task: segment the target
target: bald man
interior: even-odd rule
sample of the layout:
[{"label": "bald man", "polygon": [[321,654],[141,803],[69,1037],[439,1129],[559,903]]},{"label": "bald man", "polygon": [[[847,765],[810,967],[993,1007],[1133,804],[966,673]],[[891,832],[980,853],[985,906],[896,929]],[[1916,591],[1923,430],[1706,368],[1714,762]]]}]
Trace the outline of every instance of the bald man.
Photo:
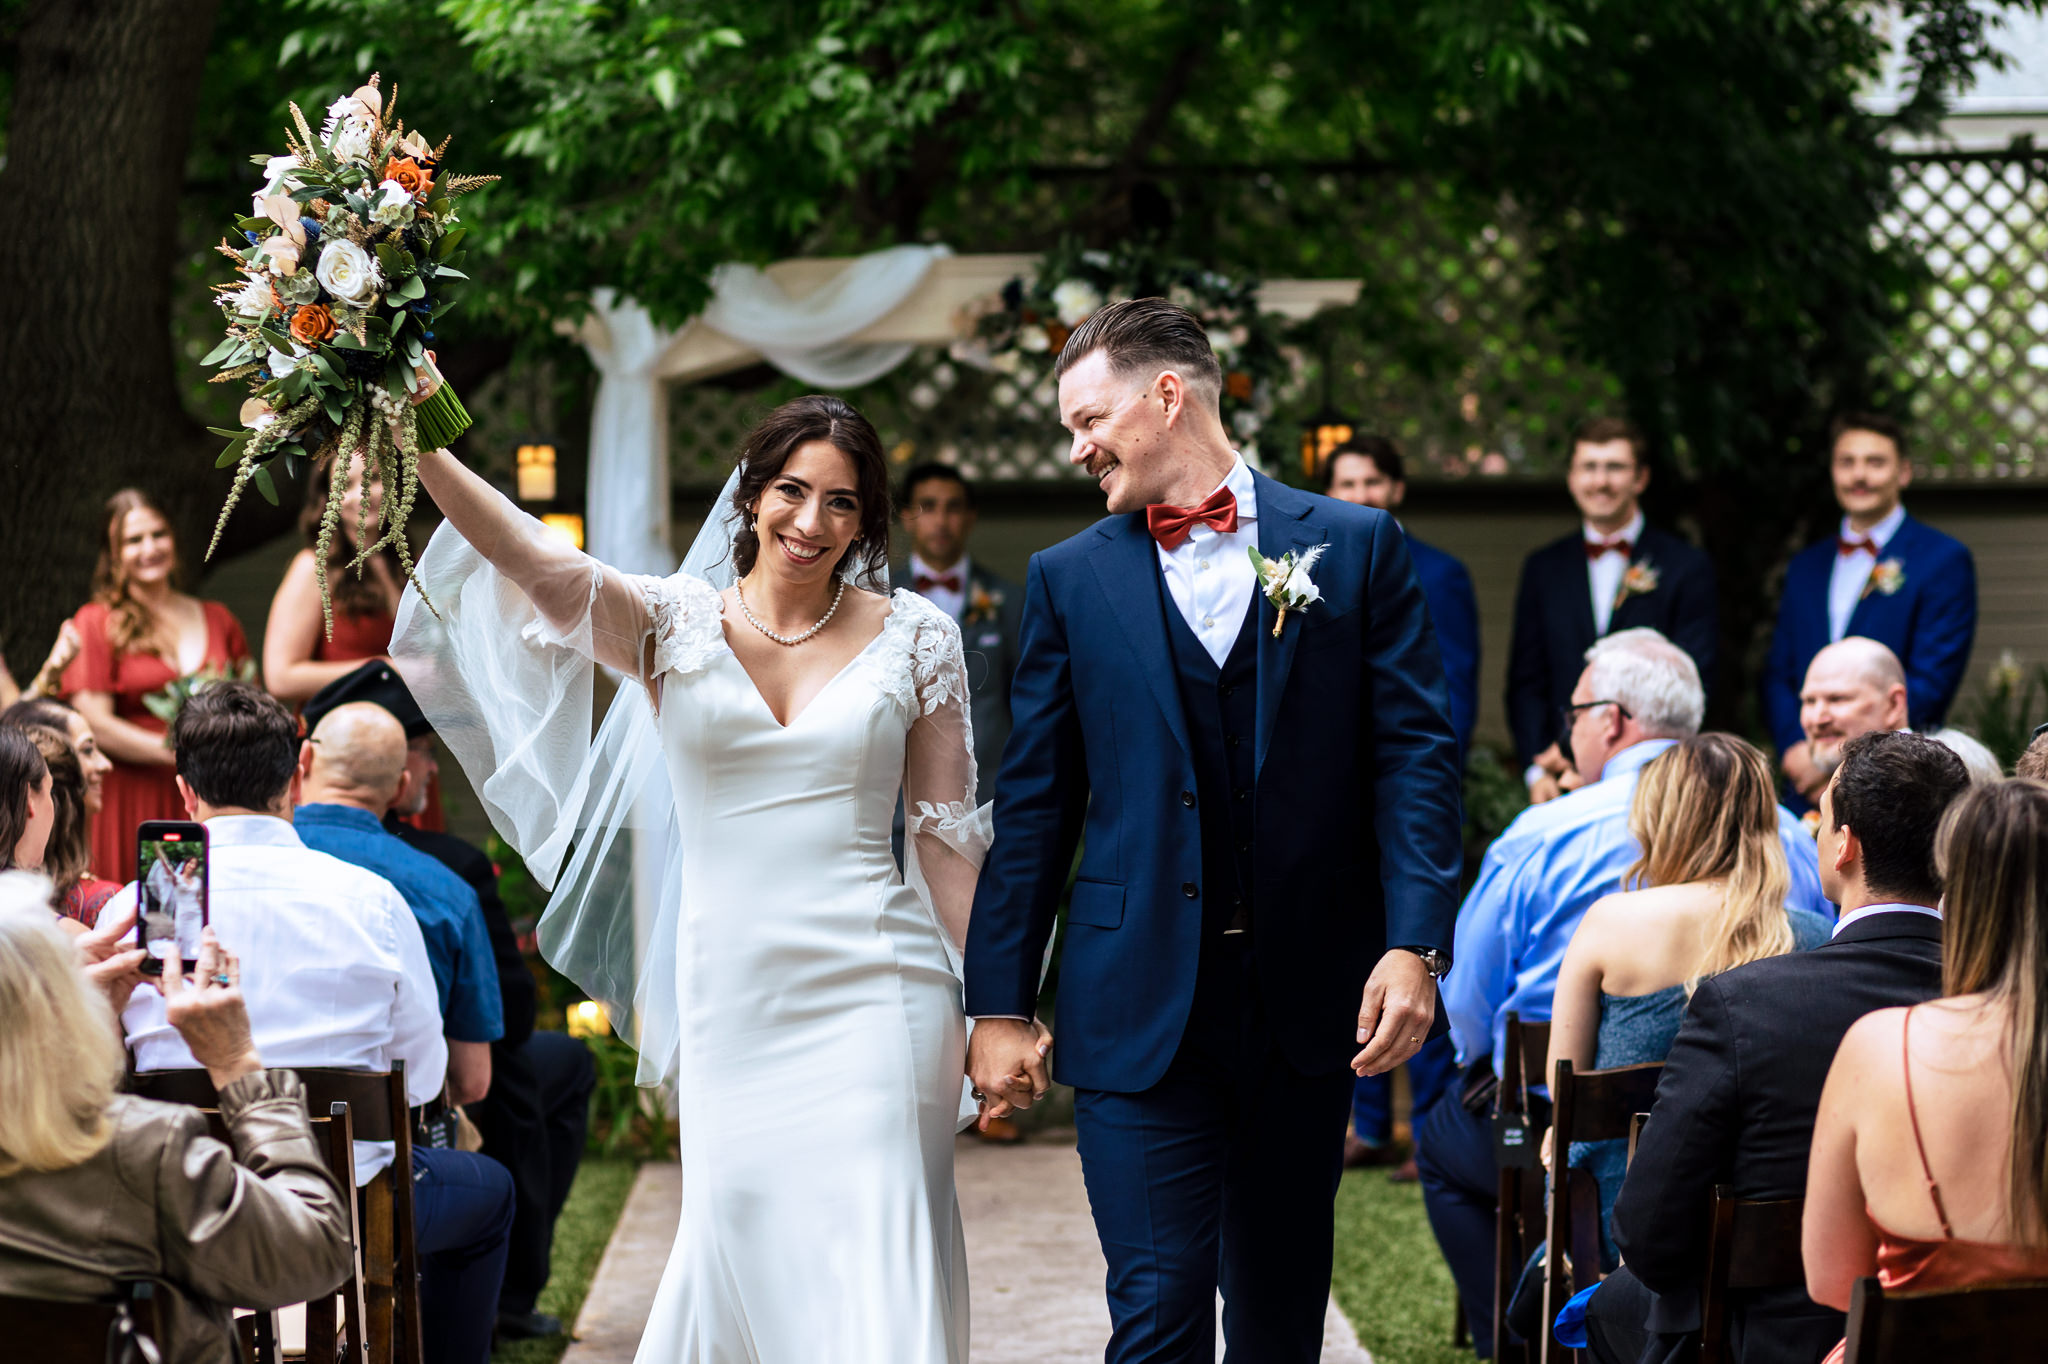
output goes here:
[{"label": "bald man", "polygon": [[326,712],[302,747],[299,762],[301,797],[293,822],[304,844],[382,875],[398,889],[419,922],[431,961],[449,1049],[449,1100],[458,1106],[484,1098],[492,1076],[490,1044],[504,1034],[502,1003],[493,953],[477,896],[469,885],[437,859],[413,849],[382,827],[383,815],[406,797],[413,778],[407,770],[408,743],[402,724],[380,705],[357,701]]},{"label": "bald man", "polygon": [[1864,733],[1905,729],[1908,721],[1908,687],[1905,669],[1896,654],[1881,642],[1852,635],[1819,650],[1809,665],[1799,694],[1800,722],[1805,741],[1786,751],[1781,760],[1787,777],[1800,799],[1809,804],[1815,803],[1840,763],[1842,745]]}]

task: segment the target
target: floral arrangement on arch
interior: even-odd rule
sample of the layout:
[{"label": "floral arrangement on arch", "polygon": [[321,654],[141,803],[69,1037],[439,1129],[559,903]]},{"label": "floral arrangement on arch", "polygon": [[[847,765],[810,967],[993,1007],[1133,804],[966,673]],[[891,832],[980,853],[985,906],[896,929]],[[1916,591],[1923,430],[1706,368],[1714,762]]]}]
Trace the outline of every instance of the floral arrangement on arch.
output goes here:
[{"label": "floral arrangement on arch", "polygon": [[1167,256],[1150,242],[1128,242],[1111,251],[1084,249],[1069,240],[1042,257],[1034,274],[1012,279],[999,294],[970,306],[961,320],[962,337],[952,351],[963,362],[1035,380],[1048,374],[1072,330],[1104,305],[1134,297],[1164,297],[1194,314],[1203,323],[1225,373],[1221,403],[1225,425],[1245,455],[1256,460],[1258,437],[1299,368],[1281,342],[1281,320],[1258,309],[1259,280],[1245,276],[1233,277]]},{"label": "floral arrangement on arch", "polygon": [[249,215],[236,218],[241,245],[225,239],[217,249],[236,264],[236,279],[216,287],[227,335],[201,362],[222,367],[211,382],[246,381],[252,394],[240,409],[241,430],[209,429],[231,440],[215,464],[237,470],[207,553],[210,557],[245,486],[252,482],[273,505],[279,500],[268,464],[281,456],[294,474],[303,462],[333,454],[332,487],[315,557],[327,632],[333,629],[327,563],[347,477],[357,459],[394,494],[373,542],[367,498],[351,567],[360,573],[372,554],[392,545],[410,578],[413,564],[403,531],[416,498],[418,451],[448,444],[471,423],[458,398],[444,383],[416,407],[408,394],[432,375],[425,349],[439,318],[455,305],[451,286],[464,278],[456,197],[500,177],[441,173],[447,139],[436,147],[393,117],[397,96],[385,100],[375,76],[331,105],[317,135],[295,103],[285,155],[251,157],[265,174]]}]

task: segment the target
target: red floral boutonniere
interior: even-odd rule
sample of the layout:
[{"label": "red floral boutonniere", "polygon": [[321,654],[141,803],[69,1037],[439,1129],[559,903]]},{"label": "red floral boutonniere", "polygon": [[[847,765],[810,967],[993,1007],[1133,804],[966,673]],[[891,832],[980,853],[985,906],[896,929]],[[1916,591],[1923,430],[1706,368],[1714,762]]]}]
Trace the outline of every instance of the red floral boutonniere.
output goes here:
[{"label": "red floral boutonniere", "polygon": [[1889,596],[1899,591],[1906,581],[1906,577],[1902,562],[1897,557],[1886,559],[1875,564],[1858,599],[1867,598],[1874,593]]},{"label": "red floral boutonniere", "polygon": [[999,591],[991,591],[984,584],[976,583],[970,586],[968,605],[962,623],[969,625],[995,621],[1004,600],[1003,594]]},{"label": "red floral boutonniere", "polygon": [[1617,609],[1631,597],[1647,595],[1655,591],[1659,585],[1660,575],[1655,565],[1646,559],[1629,565],[1620,583],[1612,606]]}]

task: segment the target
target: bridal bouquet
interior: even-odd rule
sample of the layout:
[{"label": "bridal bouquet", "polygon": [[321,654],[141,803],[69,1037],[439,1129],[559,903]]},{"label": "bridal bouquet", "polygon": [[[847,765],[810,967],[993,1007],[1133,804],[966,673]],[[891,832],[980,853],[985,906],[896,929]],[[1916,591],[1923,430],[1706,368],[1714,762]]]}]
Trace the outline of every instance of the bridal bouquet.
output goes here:
[{"label": "bridal bouquet", "polygon": [[497,180],[495,175],[443,175],[445,140],[435,147],[397,121],[373,74],[368,83],[332,103],[317,135],[295,103],[285,156],[254,155],[266,178],[247,215],[235,220],[242,243],[224,240],[218,250],[236,263],[237,277],[215,288],[227,321],[226,336],[202,361],[222,368],[212,382],[246,381],[252,395],[241,408],[241,430],[211,430],[232,440],[215,465],[237,469],[208,556],[248,482],[277,503],[269,462],[282,457],[290,471],[333,452],[332,485],[315,560],[328,632],[333,624],[326,563],[350,468],[360,458],[366,478],[381,478],[391,508],[371,542],[367,498],[351,565],[359,574],[372,553],[393,546],[409,578],[413,568],[403,532],[417,494],[417,452],[446,445],[470,425],[469,415],[445,383],[415,407],[408,395],[431,371],[424,351],[437,320],[453,306],[452,286],[463,278],[456,196]]}]

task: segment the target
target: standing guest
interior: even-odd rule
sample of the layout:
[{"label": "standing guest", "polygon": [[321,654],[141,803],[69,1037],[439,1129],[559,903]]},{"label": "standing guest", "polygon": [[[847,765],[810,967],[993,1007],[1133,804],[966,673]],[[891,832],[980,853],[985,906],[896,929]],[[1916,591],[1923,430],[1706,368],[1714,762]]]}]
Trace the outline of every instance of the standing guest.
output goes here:
[{"label": "standing guest", "polygon": [[[247,683],[227,682],[200,691],[185,704],[172,726],[180,786],[192,818],[207,825],[211,921],[218,933],[240,946],[254,1041],[276,1065],[382,1070],[404,1060],[408,1103],[423,1106],[442,1093],[448,1056],[431,962],[418,921],[388,880],[304,845],[291,821],[300,743],[296,719],[278,701]],[[512,1207],[511,1180],[500,1165],[474,1153],[414,1146],[412,1171],[426,1358],[458,1364],[484,1364],[489,1354]],[[139,1070],[192,1068],[197,1062],[165,1017],[164,999],[138,989],[122,1017]],[[359,1188],[391,1166],[393,1143],[357,1142],[354,1169]],[[131,885],[110,901],[102,917],[133,913],[136,893]]]},{"label": "standing guest", "polygon": [[[1469,571],[1459,559],[1408,534],[1407,543],[1432,620],[1449,685],[1452,720],[1458,737],[1461,762],[1469,749],[1476,720],[1480,651],[1478,607]],[[1324,493],[1337,499],[1394,513],[1405,499],[1404,460],[1395,442],[1384,436],[1364,434],[1338,447],[1323,465]]]},{"label": "standing guest", "polygon": [[51,772],[29,735],[16,728],[0,726],[0,870],[40,868],[55,819]]},{"label": "standing guest", "polygon": [[17,866],[42,872],[54,884],[53,906],[61,917],[81,930],[94,924],[104,903],[121,888],[119,883],[92,877],[90,867],[89,822],[86,807],[86,776],[78,753],[67,736],[42,724],[17,727],[36,747],[49,770],[53,817],[51,828],[40,862],[18,861]]},{"label": "standing guest", "polygon": [[[1467,1092],[1480,1093],[1489,1074],[1498,1077],[1508,1013],[1534,1021],[1549,1019],[1560,965],[1590,904],[1622,888],[1625,875],[1642,853],[1628,825],[1638,778],[1645,764],[1697,732],[1705,702],[1698,671],[1690,655],[1652,629],[1635,627],[1601,639],[1587,651],[1587,665],[1570,697],[1569,724],[1561,740],[1584,784],[1563,798],[1524,810],[1487,852],[1477,881],[1459,911],[1452,969],[1442,989],[1459,1063],[1467,1069]],[[1456,1280],[1481,1358],[1492,1355],[1493,1247],[1497,1176],[1488,1118],[1457,1101],[1436,1104],[1417,1139],[1419,1169],[1429,1220]],[[1812,841],[1789,812],[1779,811],[1776,822],[1792,875],[1791,905],[1819,911],[1824,903],[1812,858]]]},{"label": "standing guest", "polygon": [[[1750,961],[1815,947],[1829,938],[1830,918],[1790,902],[1791,879],[1767,757],[1733,734],[1704,733],[1679,743],[1644,766],[1631,804],[1630,829],[1641,853],[1622,881],[1628,889],[1599,899],[1587,910],[1563,958],[1554,995],[1551,1040],[1544,1076],[1566,1059],[1580,1072],[1663,1061],[1677,1035],[1688,1002],[1701,980]],[[1598,1187],[1604,1270],[1615,1268],[1615,1251],[1608,1223],[1626,1164],[1625,1141],[1573,1144],[1568,1163],[1592,1172]]]},{"label": "standing guest", "polygon": [[1557,718],[1580,674],[1588,646],[1613,632],[1642,626],[1655,629],[1691,656],[1705,685],[1712,682],[1716,644],[1715,584],[1712,563],[1705,553],[1677,535],[1646,524],[1639,504],[1651,476],[1643,439],[1630,423],[1614,417],[1587,421],[1575,432],[1567,481],[1582,518],[1581,530],[1532,552],[1524,562],[1517,594],[1508,673],[1507,702],[1510,726],[1532,800],[1542,803],[1577,784],[1572,765],[1555,742]]},{"label": "standing guest", "polygon": [[[1933,847],[1943,813],[1969,782],[1960,760],[1943,746],[1911,733],[1877,732],[1852,739],[1822,800],[1816,855],[1823,887],[1842,910],[1829,942],[1815,949],[1750,963],[1701,981],[1666,1061],[1653,1108],[1616,1204],[1611,1225],[1624,1262],[1586,1305],[1590,1348],[1600,1364],[1632,1364],[1642,1358],[1690,1358],[1700,1326],[1698,1288],[1705,1270],[1711,1196],[1723,1184],[1743,1199],[1794,1199],[1804,1194],[1816,1112],[1834,1049],[1855,1021],[1873,1010],[1925,1000],[1939,993],[1942,955],[1941,888]],[[1737,1364],[1812,1364],[1841,1336],[1844,1318],[1795,1287],[1734,1294],[1727,1328]]]},{"label": "standing guest", "polygon": [[894,581],[921,594],[960,624],[972,691],[971,711],[977,767],[984,784],[992,782],[1011,727],[1010,690],[1018,655],[1018,635],[1023,609],[1023,590],[969,557],[968,543],[978,519],[973,485],[953,466],[932,462],[914,466],[904,477],[899,507],[901,524],[912,542],[907,564],[891,569]]},{"label": "standing guest", "polygon": [[183,572],[170,523],[153,499],[133,488],[115,492],[106,505],[106,536],[94,575],[92,600],[73,616],[81,651],[64,675],[64,691],[91,727],[100,750],[115,763],[105,780],[101,814],[93,827],[92,865],[100,875],[125,882],[135,878],[134,829],[143,820],[183,818],[183,808],[175,783],[175,759],[166,744],[166,724],[145,702],[178,680],[203,673],[223,674],[246,663],[248,650],[241,625],[222,603],[197,599],[175,588]]},{"label": "standing guest", "polygon": [[1977,788],[1959,797],[1944,819],[1938,846],[1946,933],[1941,1000],[1866,1013],[1842,1038],[1821,1096],[1808,1169],[1803,1237],[1808,1293],[1817,1303],[1846,1311],[1856,1279],[1876,1276],[1887,1293],[1951,1289],[1985,1283],[2048,1279],[2048,901],[2048,786],[2018,779]]},{"label": "standing guest", "polygon": [[481,1100],[491,1087],[491,1044],[504,1034],[495,963],[475,892],[448,868],[388,833],[380,821],[407,790],[406,745],[402,724],[381,706],[355,701],[325,712],[301,748],[298,763],[300,802],[293,816],[294,827],[305,846],[377,874],[397,889],[419,924],[432,968],[448,1051],[447,1100],[456,1107]]},{"label": "standing guest", "polygon": [[1810,808],[1840,762],[1843,745],[1863,733],[1907,729],[1907,687],[1904,669],[1896,654],[1879,642],[1854,635],[1820,649],[1809,665],[1799,693],[1799,718],[1805,755],[1797,778],[1788,777],[1794,788],[1787,792],[1787,802],[1802,811]]},{"label": "standing guest", "polygon": [[347,1277],[351,1255],[348,1210],[311,1131],[300,1081],[287,1070],[265,1070],[239,985],[240,965],[207,933],[198,974],[188,982],[174,953],[160,987],[171,1026],[215,1084],[227,1142],[215,1140],[199,1110],[120,1094],[124,1057],[104,996],[88,981],[72,944],[53,929],[44,910],[48,888],[32,877],[0,877],[0,1128],[0,1294],[90,1302],[138,1279],[156,1283],[163,1328],[154,1345],[168,1364],[239,1359],[232,1307],[278,1308],[330,1293]]},{"label": "standing guest", "polygon": [[379,705],[401,724],[406,738],[406,783],[382,821],[386,832],[439,861],[463,880],[477,896],[496,964],[504,1032],[491,1046],[490,1088],[485,1098],[466,1109],[483,1138],[483,1153],[504,1165],[513,1177],[516,1203],[505,1275],[500,1295],[496,1332],[501,1341],[561,1335],[561,1320],[537,1310],[538,1299],[549,1279],[554,1230],[572,1186],[585,1146],[596,1067],[590,1049],[579,1039],[554,1031],[536,1030],[536,986],[498,893],[498,869],[483,851],[449,833],[420,830],[401,818],[421,811],[437,766],[434,731],[392,666],[375,660],[318,693],[305,707],[305,720],[316,729],[330,710],[357,701]]},{"label": "standing guest", "polygon": [[1765,718],[1785,772],[1795,789],[1817,791],[1827,778],[1814,772],[1814,755],[1800,725],[1802,679],[1815,655],[1826,645],[1854,634],[1887,645],[1903,663],[1907,692],[1907,724],[1922,730],[1940,726],[1956,693],[1973,643],[1977,611],[1974,559],[1964,544],[1909,517],[1900,498],[1911,477],[1902,428],[1892,417],[1855,412],[1836,419],[1832,433],[1831,476],[1843,516],[1836,536],[1816,543],[1795,556],[1788,567],[1763,682]]}]

